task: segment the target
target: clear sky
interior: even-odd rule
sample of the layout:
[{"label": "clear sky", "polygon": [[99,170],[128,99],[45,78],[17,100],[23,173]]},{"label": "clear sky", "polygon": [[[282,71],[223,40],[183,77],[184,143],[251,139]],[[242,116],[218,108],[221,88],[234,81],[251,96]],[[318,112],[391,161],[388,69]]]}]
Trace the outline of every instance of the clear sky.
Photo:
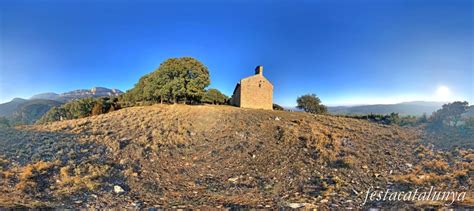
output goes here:
[{"label": "clear sky", "polygon": [[264,65],[264,74],[274,85],[274,101],[280,105],[294,106],[296,97],[308,93],[315,93],[328,105],[388,103],[418,100],[467,100],[474,104],[473,30],[474,26],[473,0],[373,0],[255,1],[249,0],[207,1],[73,0],[0,0],[0,102],[6,102],[15,97],[27,98],[34,94],[45,92],[59,93],[76,89],[100,86],[125,90],[131,89],[141,76],[156,69],[162,61],[170,57],[192,56],[203,62],[210,70],[212,86],[230,95],[239,79],[251,75],[255,66]]}]

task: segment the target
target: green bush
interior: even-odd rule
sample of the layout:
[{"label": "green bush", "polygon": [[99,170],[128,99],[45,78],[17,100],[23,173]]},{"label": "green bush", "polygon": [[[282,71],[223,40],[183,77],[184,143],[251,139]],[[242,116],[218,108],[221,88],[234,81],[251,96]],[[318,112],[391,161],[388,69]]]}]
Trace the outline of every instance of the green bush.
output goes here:
[{"label": "green bush", "polygon": [[80,118],[107,113],[107,112],[116,110],[120,108],[117,98],[111,98],[105,97],[103,98],[94,99],[92,98],[88,98],[76,100],[69,102],[59,107],[54,107],[48,111],[45,115],[42,116],[38,123],[44,123],[48,122]]},{"label": "green bush", "polygon": [[224,104],[227,102],[228,98],[226,95],[222,94],[219,90],[215,89],[208,89],[210,90],[206,90],[206,92],[203,97],[201,101],[204,103],[215,104]]}]

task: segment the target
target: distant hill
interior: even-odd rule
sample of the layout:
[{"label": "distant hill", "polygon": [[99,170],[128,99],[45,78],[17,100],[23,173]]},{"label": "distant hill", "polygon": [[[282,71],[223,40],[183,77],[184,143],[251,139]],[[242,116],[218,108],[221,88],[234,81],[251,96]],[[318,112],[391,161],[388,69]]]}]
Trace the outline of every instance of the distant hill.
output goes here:
[{"label": "distant hill", "polygon": [[13,113],[10,117],[11,122],[15,124],[32,124],[34,123],[53,107],[61,105],[61,103],[57,101],[51,100],[35,99],[33,100],[29,100],[24,103],[21,104]]},{"label": "distant hill", "polygon": [[116,89],[110,89],[102,87],[95,87],[91,89],[80,89],[67,92],[59,94],[53,93],[43,93],[32,96],[30,99],[42,99],[53,100],[62,102],[66,102],[71,100],[78,99],[86,98],[90,97],[94,98],[99,97],[114,97],[118,96],[124,93],[120,90]]},{"label": "distant hill", "polygon": [[59,94],[50,92],[51,93],[43,93],[32,96],[30,99],[15,98],[11,101],[6,103],[0,104],[0,116],[6,117],[8,119],[13,123],[18,124],[30,124],[35,122],[51,108],[54,106],[58,106],[72,100],[85,98],[112,97],[116,97],[123,93],[123,92],[117,89],[110,89],[102,87],[95,87],[91,89],[79,89]]},{"label": "distant hill", "polygon": [[43,99],[54,100],[58,100],[60,97],[60,95],[56,93],[48,92],[50,93],[43,93],[35,95],[29,98],[32,99]]},{"label": "distant hill", "polygon": [[27,102],[28,100],[20,98],[15,98],[11,101],[6,103],[0,104],[0,116],[9,116],[23,103]]},{"label": "distant hill", "polygon": [[357,115],[372,114],[389,114],[393,112],[398,113],[403,116],[406,115],[422,116],[424,112],[428,115],[437,110],[441,108],[443,104],[446,104],[446,102],[436,102],[416,101],[411,102],[407,102],[395,104],[383,104],[371,105],[349,106],[345,106],[329,107],[328,109],[329,113],[334,114]]}]

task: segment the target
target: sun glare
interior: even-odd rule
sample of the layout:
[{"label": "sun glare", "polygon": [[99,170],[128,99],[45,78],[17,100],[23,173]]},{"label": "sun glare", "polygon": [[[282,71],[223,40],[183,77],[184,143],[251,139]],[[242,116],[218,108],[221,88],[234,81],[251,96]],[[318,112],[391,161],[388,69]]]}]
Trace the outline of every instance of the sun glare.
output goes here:
[{"label": "sun glare", "polygon": [[436,91],[436,96],[441,100],[447,100],[450,96],[451,93],[449,88],[446,86],[439,86]]}]

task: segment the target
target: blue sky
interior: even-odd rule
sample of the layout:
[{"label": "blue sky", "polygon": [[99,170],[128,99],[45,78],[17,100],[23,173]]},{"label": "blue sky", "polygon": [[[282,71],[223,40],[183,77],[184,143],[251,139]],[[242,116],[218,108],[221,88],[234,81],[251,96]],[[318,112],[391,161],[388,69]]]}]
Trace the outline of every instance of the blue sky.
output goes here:
[{"label": "blue sky", "polygon": [[156,69],[162,61],[170,57],[192,56],[203,62],[210,70],[212,86],[230,95],[239,79],[252,74],[256,65],[264,65],[264,75],[274,84],[274,101],[285,106],[294,106],[296,97],[308,93],[316,93],[326,105],[389,103],[417,100],[467,100],[474,103],[473,30],[473,2],[469,0],[424,1],[420,0],[373,0],[257,1],[193,1],[71,0],[1,0],[0,8],[0,102],[6,102],[15,97],[27,98],[41,92],[63,92],[81,88],[100,86],[125,90],[131,89],[141,76]]}]

